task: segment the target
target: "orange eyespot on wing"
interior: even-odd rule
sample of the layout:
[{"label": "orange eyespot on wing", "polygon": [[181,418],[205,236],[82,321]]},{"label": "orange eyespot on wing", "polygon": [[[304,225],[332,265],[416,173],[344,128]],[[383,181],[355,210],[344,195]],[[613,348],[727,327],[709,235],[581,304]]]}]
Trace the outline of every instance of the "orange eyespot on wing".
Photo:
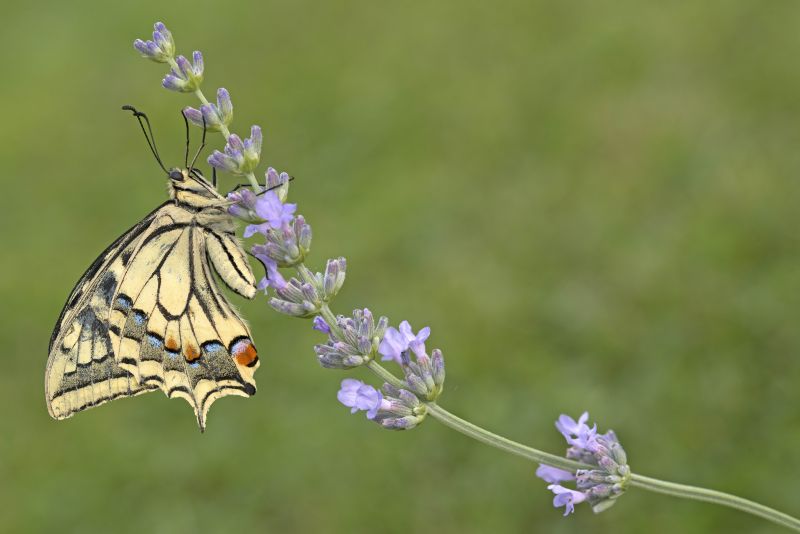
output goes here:
[{"label": "orange eyespot on wing", "polygon": [[252,367],[256,365],[258,361],[257,351],[250,339],[245,337],[236,340],[231,344],[230,353],[239,365],[247,367]]},{"label": "orange eyespot on wing", "polygon": [[179,351],[179,347],[178,342],[174,339],[175,338],[169,337],[165,343],[165,348],[170,351],[173,352],[177,352]]},{"label": "orange eyespot on wing", "polygon": [[184,349],[184,356],[186,361],[191,363],[200,358],[200,352],[198,348],[192,345],[187,345]]}]

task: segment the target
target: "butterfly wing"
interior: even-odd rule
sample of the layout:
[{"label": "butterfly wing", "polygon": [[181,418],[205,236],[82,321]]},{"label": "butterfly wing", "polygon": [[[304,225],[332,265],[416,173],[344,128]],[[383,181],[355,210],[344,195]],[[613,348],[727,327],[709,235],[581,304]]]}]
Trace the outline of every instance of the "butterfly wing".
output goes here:
[{"label": "butterfly wing", "polygon": [[75,413],[119,397],[136,395],[155,389],[153,386],[140,386],[115,360],[108,328],[108,320],[112,299],[119,281],[125,272],[135,249],[163,206],[160,206],[109,246],[90,266],[75,286],[62,310],[51,338],[45,378],[46,401],[50,415],[57,419],[64,419]]},{"label": "butterfly wing", "polygon": [[215,400],[227,395],[252,396],[256,390],[253,375],[259,363],[248,327],[218,288],[212,273],[212,264],[226,285],[250,299],[255,295],[255,280],[240,245],[232,235],[200,220],[185,224],[168,223],[152,234],[162,245],[150,247],[147,237],[115,294],[109,328],[117,362],[143,385],[159,387],[169,398],[178,397],[185,399],[194,409],[200,427],[204,428],[208,409]]},{"label": "butterfly wing", "polygon": [[[249,396],[255,393],[253,374],[258,365],[258,357],[247,326],[220,291],[212,274],[212,264],[226,285],[250,299],[256,292],[254,278],[241,246],[233,235],[233,222],[223,211],[200,217],[184,207],[167,203],[129,232],[137,235],[131,238],[124,236],[99,259],[95,274],[87,270],[91,298],[83,297],[76,302],[74,316],[60,320],[60,329],[79,324],[78,334],[53,334],[57,351],[51,351],[51,362],[48,366],[48,383],[57,382],[50,372],[61,373],[60,387],[48,390],[48,401],[53,417],[61,418],[114,398],[160,389],[170,397],[183,397],[193,406],[200,428],[204,428],[207,411],[215,400],[229,394]],[[101,339],[101,351],[120,377],[111,394],[96,395],[95,384],[100,376],[91,365],[80,376],[68,373],[70,357],[77,362],[88,359],[87,350],[95,351],[95,345],[83,341],[84,322],[93,335]],[[63,390],[74,391],[67,397],[49,394]]]}]

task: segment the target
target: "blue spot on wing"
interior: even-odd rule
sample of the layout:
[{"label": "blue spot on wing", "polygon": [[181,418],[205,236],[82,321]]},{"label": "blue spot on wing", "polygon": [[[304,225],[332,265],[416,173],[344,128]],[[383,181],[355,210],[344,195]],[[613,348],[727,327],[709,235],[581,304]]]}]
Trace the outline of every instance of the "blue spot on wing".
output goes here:
[{"label": "blue spot on wing", "polygon": [[134,310],[133,313],[133,318],[136,324],[138,325],[142,325],[145,323],[146,319],[146,314],[143,312],[139,310]]},{"label": "blue spot on wing", "polygon": [[115,302],[115,309],[119,310],[126,314],[129,312],[132,305],[133,304],[130,298],[123,294],[119,294]]},{"label": "blue spot on wing", "polygon": [[201,347],[204,352],[211,353],[220,352],[218,351],[226,352],[225,347],[220,342],[214,341],[208,341],[210,342],[203,343]]}]

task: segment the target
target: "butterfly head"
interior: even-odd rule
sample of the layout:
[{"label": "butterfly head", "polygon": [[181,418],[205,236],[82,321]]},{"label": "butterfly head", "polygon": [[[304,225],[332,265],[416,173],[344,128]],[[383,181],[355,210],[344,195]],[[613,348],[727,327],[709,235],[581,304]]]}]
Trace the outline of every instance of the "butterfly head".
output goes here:
[{"label": "butterfly head", "polygon": [[170,197],[174,199],[180,204],[196,208],[200,208],[218,205],[225,200],[217,191],[212,184],[207,181],[197,169],[185,169],[173,168],[168,171]]}]

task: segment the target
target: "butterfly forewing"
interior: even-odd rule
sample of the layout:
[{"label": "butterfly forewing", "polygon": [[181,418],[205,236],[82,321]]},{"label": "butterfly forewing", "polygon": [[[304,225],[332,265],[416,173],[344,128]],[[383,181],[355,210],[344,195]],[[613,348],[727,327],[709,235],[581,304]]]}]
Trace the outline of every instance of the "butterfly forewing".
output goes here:
[{"label": "butterfly forewing", "polygon": [[231,289],[248,298],[255,296],[255,280],[240,244],[233,235],[234,223],[223,209],[209,205],[208,198],[199,207],[184,199],[164,204],[110,246],[82,277],[62,312],[51,342],[46,379],[46,394],[49,411],[53,417],[60,419],[115,398],[160,389],[170,397],[183,397],[193,407],[200,427],[204,428],[207,411],[215,400],[229,394],[249,396],[255,393],[254,371],[258,366],[258,358],[248,327],[218,288],[211,266]]}]

